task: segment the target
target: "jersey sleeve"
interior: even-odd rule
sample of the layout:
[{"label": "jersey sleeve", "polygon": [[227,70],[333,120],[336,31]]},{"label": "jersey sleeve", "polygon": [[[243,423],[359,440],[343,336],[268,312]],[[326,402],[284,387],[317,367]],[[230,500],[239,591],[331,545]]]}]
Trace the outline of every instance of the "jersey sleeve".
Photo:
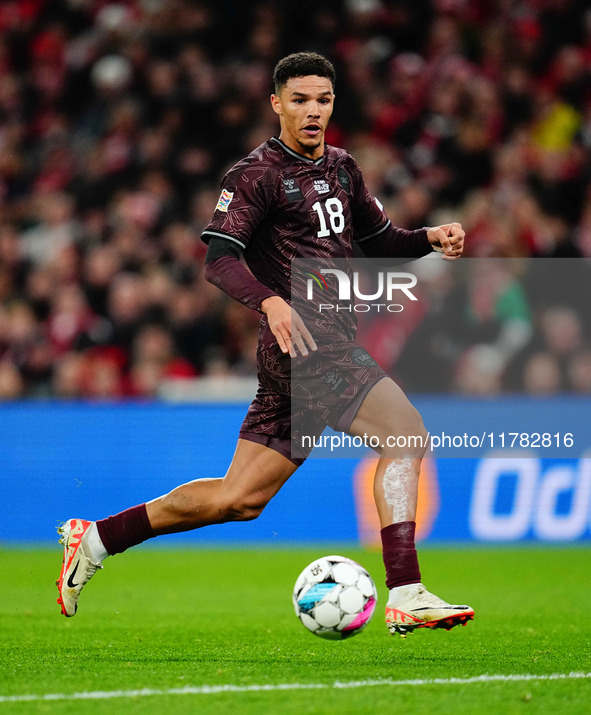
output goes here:
[{"label": "jersey sleeve", "polygon": [[385,232],[390,222],[383,210],[382,205],[369,193],[360,168],[354,160],[350,157],[350,163],[347,167],[351,174],[352,184],[352,202],[351,206],[353,223],[354,239],[358,244],[381,233]]},{"label": "jersey sleeve", "polygon": [[260,307],[263,300],[276,294],[275,292],[257,280],[240,261],[242,250],[233,242],[212,236],[209,245],[205,265],[205,275],[206,279],[232,297],[250,308],[260,311]]},{"label": "jersey sleeve", "polygon": [[207,244],[212,237],[225,239],[245,249],[258,226],[265,217],[269,210],[274,198],[275,185],[269,167],[249,165],[242,166],[238,164],[229,171],[222,181],[222,190],[212,218],[202,233],[201,239]]},{"label": "jersey sleeve", "polygon": [[354,240],[365,255],[373,257],[386,257],[417,258],[432,252],[432,247],[428,241],[426,228],[410,231],[395,227],[391,223],[377,199],[370,194],[363,178],[361,170],[355,161],[351,159],[351,166],[353,197],[352,205],[353,235]]}]

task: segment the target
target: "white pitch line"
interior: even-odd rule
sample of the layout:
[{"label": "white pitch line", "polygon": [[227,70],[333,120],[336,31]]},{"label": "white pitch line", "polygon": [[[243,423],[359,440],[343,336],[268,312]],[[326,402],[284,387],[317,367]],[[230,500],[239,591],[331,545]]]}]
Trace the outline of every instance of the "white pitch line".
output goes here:
[{"label": "white pitch line", "polygon": [[468,684],[498,682],[548,681],[580,679],[591,679],[591,673],[576,672],[540,675],[530,674],[486,674],[465,678],[444,678],[399,680],[387,679],[370,679],[357,681],[335,682],[331,684],[315,683],[286,683],[239,686],[230,684],[220,685],[187,686],[182,688],[97,691],[66,693],[35,694],[0,696],[0,703],[17,702],[70,700],[101,700],[115,698],[125,698],[170,695],[208,695],[224,693],[237,693],[329,689],[347,689],[364,687],[387,686],[461,685]]}]

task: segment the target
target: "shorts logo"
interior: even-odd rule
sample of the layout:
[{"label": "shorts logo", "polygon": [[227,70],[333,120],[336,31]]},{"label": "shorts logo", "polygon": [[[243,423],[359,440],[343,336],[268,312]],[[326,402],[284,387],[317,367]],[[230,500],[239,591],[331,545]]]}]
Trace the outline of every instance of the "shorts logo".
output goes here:
[{"label": "shorts logo", "polygon": [[328,183],[323,179],[314,180],[314,187],[318,194],[322,194],[326,193],[330,191],[330,187]]},{"label": "shorts logo", "polygon": [[225,189],[223,189],[220,196],[215,210],[218,210],[224,212],[228,212],[228,207],[233,197],[233,192],[230,192]]},{"label": "shorts logo", "polygon": [[352,362],[359,366],[364,367],[373,367],[377,365],[376,361],[372,358],[370,354],[362,348],[354,348],[351,353],[351,358]]},{"label": "shorts logo", "polygon": [[289,202],[292,202],[300,200],[304,198],[300,188],[297,183],[295,179],[290,177],[283,180],[284,191],[287,198]]},{"label": "shorts logo", "polygon": [[330,370],[325,376],[325,382],[329,387],[329,388],[337,397],[341,395],[346,389],[348,385],[347,381],[342,377],[334,370]]}]

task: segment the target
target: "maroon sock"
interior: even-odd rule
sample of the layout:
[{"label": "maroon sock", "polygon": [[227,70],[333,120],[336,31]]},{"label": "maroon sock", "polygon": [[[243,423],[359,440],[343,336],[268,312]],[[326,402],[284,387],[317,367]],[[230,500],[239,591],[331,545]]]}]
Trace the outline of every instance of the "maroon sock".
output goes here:
[{"label": "maroon sock", "polygon": [[416,525],[414,521],[407,521],[393,524],[383,528],[381,534],[383,549],[383,557],[386,573],[386,584],[388,589],[414,583],[419,583],[421,579],[414,539]]},{"label": "maroon sock", "polygon": [[123,552],[130,547],[141,543],[154,535],[147,513],[145,503],[126,510],[102,520],[96,522],[99,535],[108,554],[112,555]]}]

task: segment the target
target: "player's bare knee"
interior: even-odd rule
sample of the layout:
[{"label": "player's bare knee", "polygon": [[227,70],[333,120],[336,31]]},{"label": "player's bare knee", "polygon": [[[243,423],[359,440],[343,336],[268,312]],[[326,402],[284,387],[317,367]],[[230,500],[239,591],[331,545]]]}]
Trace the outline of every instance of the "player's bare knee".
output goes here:
[{"label": "player's bare knee", "polygon": [[408,451],[408,455],[417,458],[422,458],[426,450],[428,433],[418,410],[409,404],[405,412],[402,423],[405,439],[401,441]]},{"label": "player's bare knee", "polygon": [[410,405],[403,416],[398,415],[396,425],[392,425],[386,437],[381,440],[381,447],[378,451],[381,456],[396,458],[406,457],[413,459],[422,459],[427,449],[428,443],[428,434],[420,414],[415,408]]},{"label": "player's bare knee", "polygon": [[422,458],[427,450],[429,434],[423,422],[421,415],[415,409],[416,415],[416,424],[415,431],[412,433],[416,436],[415,445],[416,452],[414,457]]}]

